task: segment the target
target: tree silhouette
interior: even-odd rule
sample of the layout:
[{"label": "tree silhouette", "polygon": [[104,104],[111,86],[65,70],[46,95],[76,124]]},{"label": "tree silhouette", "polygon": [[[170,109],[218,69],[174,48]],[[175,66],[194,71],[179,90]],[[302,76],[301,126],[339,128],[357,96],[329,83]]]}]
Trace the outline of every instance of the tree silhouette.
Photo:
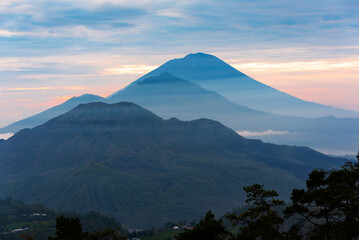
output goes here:
[{"label": "tree silhouette", "polygon": [[56,218],[56,236],[54,237],[50,237],[47,239],[52,240],[79,240],[83,239],[86,235],[86,234],[82,232],[82,225],[77,217],[75,218],[70,217],[68,218],[61,215],[61,216]]},{"label": "tree silhouette", "polygon": [[231,222],[233,226],[241,225],[240,232],[233,238],[238,239],[245,239],[249,240],[254,239],[280,239],[282,236],[279,230],[280,225],[284,222],[283,218],[279,216],[275,208],[284,205],[284,201],[277,199],[278,195],[277,191],[271,190],[267,190],[263,189],[263,185],[255,184],[243,188],[247,195],[246,201],[251,207],[246,211],[238,215],[234,213],[226,215],[227,219]]},{"label": "tree silhouette", "polygon": [[56,236],[47,238],[50,240],[126,240],[126,238],[121,235],[121,228],[114,229],[110,227],[98,231],[94,231],[90,233],[84,232],[82,230],[82,224],[78,218],[60,216],[56,218]]},{"label": "tree silhouette", "polygon": [[311,172],[306,183],[307,189],[294,189],[291,196],[292,204],[286,208],[285,212],[287,216],[301,216],[296,224],[298,228],[309,228],[307,235],[311,238],[334,239],[352,239],[359,236],[359,163],[347,162],[342,168],[330,171],[316,170]]},{"label": "tree silhouette", "polygon": [[85,240],[125,240],[128,238],[123,237],[120,232],[120,229],[107,228],[99,231],[95,231],[90,233],[86,236]]},{"label": "tree silhouette", "polygon": [[221,219],[217,220],[215,218],[214,214],[210,211],[209,210],[206,214],[205,218],[200,221],[195,227],[193,230],[184,230],[186,231],[181,233],[176,236],[176,240],[220,240],[225,239],[228,233],[223,225],[222,221]]}]

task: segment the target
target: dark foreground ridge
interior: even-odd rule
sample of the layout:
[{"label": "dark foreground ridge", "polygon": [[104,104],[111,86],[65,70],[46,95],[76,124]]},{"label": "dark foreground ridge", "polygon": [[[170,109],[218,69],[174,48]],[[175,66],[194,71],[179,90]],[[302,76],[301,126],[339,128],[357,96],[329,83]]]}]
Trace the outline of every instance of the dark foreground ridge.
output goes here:
[{"label": "dark foreground ridge", "polygon": [[197,218],[210,208],[216,213],[222,214],[231,209],[238,206],[243,198],[242,186],[257,183],[265,183],[266,187],[277,189],[287,199],[291,188],[303,186],[307,174],[314,168],[331,168],[342,164],[342,160],[329,157],[306,147],[292,147],[264,143],[258,140],[247,140],[218,122],[206,119],[183,121],[173,118],[165,121],[151,112],[133,103],[123,102],[112,104],[98,103],[80,104],[74,109],[35,128],[22,130],[6,141],[0,142],[0,177],[2,181],[0,187],[1,197],[9,196],[29,202],[40,202],[57,210],[68,210],[81,212],[94,210],[106,214],[112,214],[128,227],[152,226],[170,221]]}]

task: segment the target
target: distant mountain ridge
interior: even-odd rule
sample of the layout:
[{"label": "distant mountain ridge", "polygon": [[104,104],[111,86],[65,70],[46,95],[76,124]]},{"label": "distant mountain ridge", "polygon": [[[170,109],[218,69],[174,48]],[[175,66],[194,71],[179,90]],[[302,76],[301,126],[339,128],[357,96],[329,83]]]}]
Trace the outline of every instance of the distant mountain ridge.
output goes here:
[{"label": "distant mountain ridge", "polygon": [[146,78],[136,82],[109,98],[108,101],[114,103],[122,101],[126,101],[133,102],[150,110],[164,118],[176,117],[183,120],[191,120],[204,117],[205,118],[216,120],[237,131],[265,132],[269,130],[273,132],[277,132],[280,134],[271,134],[260,136],[264,141],[280,144],[286,144],[300,146],[308,146],[325,151],[329,151],[348,152],[355,151],[359,143],[359,119],[340,119],[332,117],[326,117],[314,119],[287,116],[258,111],[234,103],[215,92],[209,91],[195,84],[167,73],[163,73],[159,75]]},{"label": "distant mountain ridge", "polygon": [[[251,109],[245,106],[238,105],[228,100],[215,92],[206,90],[195,84],[167,73],[159,74],[161,75],[149,77],[129,86],[125,89],[107,100],[110,103],[115,103],[123,101],[132,102],[149,109],[156,114],[164,118],[176,117],[182,120],[192,120],[200,118],[206,118],[219,121],[224,124],[238,130],[242,127],[249,130],[266,130],[267,128],[264,123],[270,121],[277,121],[278,116],[268,113]],[[253,120],[259,120],[264,125],[258,124],[254,127]]]},{"label": "distant mountain ridge", "polygon": [[0,133],[15,133],[22,129],[35,127],[44,123],[51,119],[60,115],[70,110],[80,104],[94,102],[104,102],[108,101],[104,98],[96,95],[89,94],[85,94],[78,97],[73,97],[61,104],[44,111],[32,116],[19,121],[13,123],[7,126],[0,129]]},{"label": "distant mountain ridge", "polygon": [[359,142],[359,119],[340,119],[332,117],[326,117],[314,119],[310,119],[273,114],[261,111],[254,110],[234,103],[215,92],[206,90],[198,85],[165,72],[157,76],[153,76],[135,82],[108,99],[92,95],[85,95],[73,98],[60,105],[43,112],[27,119],[20,121],[0,130],[7,132],[12,129],[15,132],[23,128],[32,128],[51,119],[52,118],[64,113],[81,103],[94,102],[98,101],[112,103],[123,101],[133,102],[150,110],[165,119],[174,117],[184,120],[191,120],[201,118],[206,118],[216,120],[233,129],[239,132],[270,133],[257,137],[265,141],[280,144],[285,144],[301,146],[309,146],[324,152],[339,154],[344,154],[355,152]]},{"label": "distant mountain ridge", "polygon": [[314,168],[332,168],[343,163],[344,159],[332,158],[304,147],[293,147],[262,143],[258,140],[249,140],[240,136],[230,129],[215,121],[204,119],[184,122],[174,118],[164,120],[149,111],[131,103],[122,102],[110,105],[98,102],[79,105],[70,111],[35,128],[23,130],[0,144],[0,197],[10,196],[30,202],[41,202],[57,210],[84,211],[94,210],[106,214],[113,214],[127,226],[138,228],[172,221],[197,218],[206,210],[212,209],[217,213],[223,213],[239,205],[243,196],[241,186],[255,183],[263,183],[268,187],[277,189],[287,199],[290,189],[302,186],[307,173]]},{"label": "distant mountain ridge", "polygon": [[[299,145],[308,146],[330,154],[350,154],[355,152],[359,143],[359,118],[345,118],[327,117],[313,118],[313,116],[340,113],[340,116],[348,115],[352,116],[354,112],[338,110],[332,111],[332,108],[302,101],[254,80],[212,55],[199,53],[188,55],[184,58],[172,60],[108,97],[107,99],[92,95],[86,95],[71,99],[64,103],[34,116],[20,121],[0,129],[0,133],[16,132],[24,128],[32,128],[66,112],[79,104],[98,101],[113,103],[124,101],[134,102],[149,109],[163,118],[176,117],[183,120],[191,120],[203,117],[216,120],[242,133],[247,132],[259,133],[258,137],[264,141],[280,144]],[[311,118],[297,117],[256,110],[261,108],[278,112],[282,112],[297,115],[303,111]],[[207,90],[212,87],[214,91]]]},{"label": "distant mountain ridge", "polygon": [[[165,72],[197,84],[205,89],[216,92],[237,104],[246,106],[256,110],[285,115],[313,118],[329,116],[334,116],[344,118],[359,118],[359,112],[341,109],[302,100],[280,91],[257,81],[240,72],[218,58],[212,55],[200,53],[190,54],[182,58],[170,60],[156,69],[138,79],[135,83],[152,76],[158,75]],[[121,90],[107,97],[111,99]]]}]

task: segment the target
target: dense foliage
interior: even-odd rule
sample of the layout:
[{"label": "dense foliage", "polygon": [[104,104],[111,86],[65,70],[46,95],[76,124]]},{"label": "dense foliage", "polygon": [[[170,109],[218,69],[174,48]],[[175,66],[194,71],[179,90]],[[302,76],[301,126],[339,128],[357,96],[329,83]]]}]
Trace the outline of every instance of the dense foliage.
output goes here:
[{"label": "dense foliage", "polygon": [[348,162],[342,168],[329,171],[319,170],[315,170],[310,173],[306,183],[306,189],[295,189],[292,191],[291,202],[284,210],[280,206],[284,206],[284,202],[275,198],[278,196],[277,192],[272,190],[264,190],[262,186],[257,184],[243,188],[247,194],[247,201],[250,205],[249,209],[240,214],[230,214],[226,217],[235,225],[240,225],[240,231],[235,235],[234,239],[325,239],[355,239],[359,237],[359,163]]},{"label": "dense foliage", "polygon": [[67,218],[63,216],[61,216],[56,218],[56,236],[54,237],[49,237],[49,240],[80,240],[85,238],[86,234],[84,232],[83,234],[82,225],[79,219],[77,218]]},{"label": "dense foliage", "polygon": [[307,189],[294,189],[291,196],[292,204],[285,211],[288,216],[294,215],[301,220],[296,223],[298,228],[306,227],[310,230],[305,234],[313,238],[336,239],[351,239],[359,237],[359,163],[348,162],[341,169],[330,171],[316,170],[311,173],[306,183]]},{"label": "dense foliage", "polygon": [[238,215],[232,214],[227,215],[227,217],[231,222],[234,226],[238,224],[243,225],[240,232],[234,237],[237,239],[256,239],[260,237],[263,239],[274,239],[278,238],[281,234],[279,231],[279,226],[284,222],[283,218],[279,216],[275,208],[284,205],[284,201],[277,199],[278,195],[277,191],[271,190],[265,190],[260,184],[255,184],[250,186],[244,187],[244,191],[247,193],[247,198],[246,202],[251,206],[248,210]]},{"label": "dense foliage", "polygon": [[[237,240],[272,239],[276,240],[303,239],[355,239],[359,237],[359,163],[348,162],[343,167],[329,171],[315,170],[310,173],[306,183],[306,189],[293,189],[291,201],[286,208],[283,201],[279,199],[277,191],[264,189],[262,185],[255,184],[244,187],[247,197],[247,206],[243,207],[240,212],[229,214],[225,217],[237,228],[232,228],[223,223],[222,219],[216,220],[213,214],[209,211],[203,219],[196,224],[194,220],[191,225],[195,228],[181,231],[176,236],[176,240],[219,240],[226,239]],[[93,240],[121,240],[125,237],[140,237],[144,239],[172,239],[175,233],[172,229],[176,224],[169,222],[161,229],[150,229],[142,231],[136,231],[130,234],[125,229],[110,226],[88,231],[84,231],[81,218],[88,223],[98,222],[91,227],[112,223],[112,219],[93,213],[83,215],[61,216],[56,219],[56,235],[49,240],[70,240],[74,239]],[[27,205],[20,201],[15,201],[9,198],[0,201],[1,231],[7,231],[11,228],[18,227],[34,226],[34,222],[54,229],[54,216],[59,216],[55,212],[40,205]],[[22,239],[32,239],[32,235],[40,240],[33,230],[22,233]],[[19,239],[20,234],[1,234],[0,239]],[[38,228],[43,233],[47,231],[43,228]],[[37,221],[33,221],[40,218],[44,219]],[[55,235],[51,231],[49,235]],[[187,226],[184,221],[183,226]]]},{"label": "dense foliage", "polygon": [[[56,220],[58,216],[63,215],[69,218],[78,219],[81,221],[83,231],[90,232],[101,231],[106,228],[117,229],[121,224],[112,217],[103,216],[95,212],[90,212],[82,214],[78,214],[69,212],[64,212],[60,213],[52,210],[39,204],[27,204],[22,201],[16,201],[10,198],[0,199],[0,239],[20,239],[20,236],[31,236],[35,239],[41,240],[55,234]],[[127,234],[126,230],[121,229],[121,234]]]},{"label": "dense foliage", "polygon": [[225,239],[226,235],[228,234],[225,228],[222,223],[221,219],[217,220],[215,219],[214,214],[209,211],[208,211],[203,219],[197,224],[193,230],[186,230],[176,236],[176,240],[199,240],[203,239],[210,240],[221,240]]},{"label": "dense foliage", "polygon": [[[280,200],[276,191],[264,189],[262,185],[254,184],[243,188],[247,195],[248,206],[243,208],[243,211],[225,215],[235,228],[229,228],[231,231],[226,230],[221,220],[215,220],[213,214],[208,212],[205,219],[195,226],[194,230],[182,233],[177,236],[177,240],[194,240],[217,239],[246,240],[254,240],[258,239],[267,240],[320,239],[330,240],[331,239],[343,239],[350,240],[359,238],[359,163],[348,162],[339,169],[335,169],[330,171],[318,170],[314,170],[310,173],[306,183],[306,189],[294,189],[292,192],[291,202],[285,207],[284,201]],[[357,157],[359,159],[359,153]]]},{"label": "dense foliage", "polygon": [[83,232],[82,225],[78,218],[59,216],[56,220],[56,236],[47,238],[50,240],[126,240],[126,238],[120,234],[123,232],[119,229],[108,228],[97,231],[89,232]]}]

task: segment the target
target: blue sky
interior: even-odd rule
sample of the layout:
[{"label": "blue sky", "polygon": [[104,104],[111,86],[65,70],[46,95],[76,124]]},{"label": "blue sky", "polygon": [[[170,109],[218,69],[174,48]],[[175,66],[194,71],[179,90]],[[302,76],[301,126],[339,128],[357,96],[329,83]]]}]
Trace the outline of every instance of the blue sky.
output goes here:
[{"label": "blue sky", "polygon": [[0,2],[0,126],[31,115],[61,102],[74,95],[92,93],[105,96],[123,87],[143,74],[171,59],[181,57],[192,52],[204,52],[213,54],[226,61],[245,73],[265,83],[304,99],[351,109],[359,110],[358,84],[359,62],[359,2],[352,0],[294,0],[290,1],[274,0],[259,1],[247,0],[204,1],[188,0],[177,1],[163,0],[156,1],[146,0],[131,1],[115,0],[70,0],[55,1],[33,0],[9,0]]}]

